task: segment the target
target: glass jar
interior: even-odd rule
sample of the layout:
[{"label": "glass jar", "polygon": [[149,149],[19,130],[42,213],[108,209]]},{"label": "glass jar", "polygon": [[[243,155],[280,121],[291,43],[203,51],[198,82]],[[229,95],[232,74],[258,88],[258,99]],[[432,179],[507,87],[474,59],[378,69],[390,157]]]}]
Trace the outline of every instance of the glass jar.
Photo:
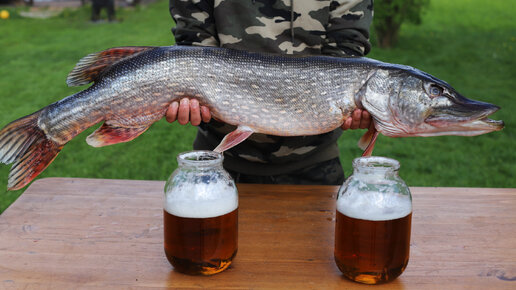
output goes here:
[{"label": "glass jar", "polygon": [[361,157],[353,161],[354,172],[340,188],[337,198],[336,227],[335,234],[335,261],[344,276],[354,281],[369,284],[377,284],[392,281],[402,273],[408,264],[409,257],[412,207],[412,200],[409,188],[399,176],[398,172],[400,165],[398,161],[382,157]]},{"label": "glass jar", "polygon": [[191,151],[177,155],[178,167],[169,178],[165,186],[164,207],[164,247],[167,258],[176,271],[188,274],[194,274],[211,275],[225,270],[231,263],[237,252],[238,228],[238,195],[235,183],[229,174],[222,168],[223,155],[212,151]]}]

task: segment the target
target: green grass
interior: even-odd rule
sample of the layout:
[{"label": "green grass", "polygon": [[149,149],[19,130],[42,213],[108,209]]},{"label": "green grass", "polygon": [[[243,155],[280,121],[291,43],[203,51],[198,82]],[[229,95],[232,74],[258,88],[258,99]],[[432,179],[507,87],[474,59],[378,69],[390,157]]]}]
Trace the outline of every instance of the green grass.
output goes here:
[{"label": "green grass", "polygon": [[[402,163],[401,174],[410,186],[514,187],[516,183],[515,131],[513,127],[516,117],[511,112],[516,111],[515,103],[511,98],[516,89],[516,64],[514,55],[516,43],[516,22],[511,20],[516,8],[503,0],[490,1],[472,0],[451,1],[433,0],[421,26],[407,25],[403,27],[398,48],[383,51],[375,47],[369,57],[391,62],[412,65],[447,81],[467,97],[497,104],[504,108],[494,116],[507,122],[505,131],[475,137],[395,138],[379,137],[374,154],[398,159]],[[172,45],[173,41],[170,30],[172,23],[165,0],[147,6],[134,9],[120,9],[116,12],[123,22],[95,24],[88,22],[90,9],[67,10],[58,17],[44,20],[20,18],[12,8],[11,19],[0,22],[0,126],[84,88],[68,88],[65,83],[66,76],[80,58],[89,53],[111,47],[131,45]],[[81,177],[164,180],[176,167],[175,157],[180,152],[189,150],[196,131],[192,126],[171,125],[161,120],[143,135],[133,142],[95,149],[88,146],[83,139],[92,132],[93,127],[70,142],[58,157],[39,177]],[[363,131],[345,132],[339,143],[346,172],[351,173],[351,160],[362,153],[355,145]],[[0,170],[0,213],[23,191],[5,192],[9,166],[1,165]]]}]

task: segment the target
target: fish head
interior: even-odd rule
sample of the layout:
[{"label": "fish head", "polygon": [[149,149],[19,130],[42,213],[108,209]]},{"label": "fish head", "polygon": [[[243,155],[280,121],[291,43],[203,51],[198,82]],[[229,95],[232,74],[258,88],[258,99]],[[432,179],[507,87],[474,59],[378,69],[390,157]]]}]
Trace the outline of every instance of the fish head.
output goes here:
[{"label": "fish head", "polygon": [[500,130],[504,127],[503,121],[490,120],[488,116],[499,110],[498,106],[483,102],[468,99],[463,96],[447,83],[419,70],[410,67],[395,65],[397,66],[378,70],[371,75],[367,82],[367,89],[362,90],[361,105],[370,112],[373,117],[377,129],[384,135],[393,137],[454,135],[465,136],[473,136]]}]

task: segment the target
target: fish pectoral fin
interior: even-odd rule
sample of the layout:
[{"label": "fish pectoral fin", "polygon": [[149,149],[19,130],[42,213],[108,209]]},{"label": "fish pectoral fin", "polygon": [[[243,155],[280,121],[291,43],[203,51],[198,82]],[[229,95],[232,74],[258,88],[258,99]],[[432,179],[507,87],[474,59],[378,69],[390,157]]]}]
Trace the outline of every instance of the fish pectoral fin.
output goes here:
[{"label": "fish pectoral fin", "polygon": [[358,147],[363,150],[365,150],[371,141],[372,138],[376,129],[372,128],[369,128],[367,132],[366,131],[359,140],[358,143]]},{"label": "fish pectoral fin", "polygon": [[75,67],[69,74],[66,81],[69,86],[80,86],[94,81],[108,68],[119,61],[133,57],[144,51],[156,48],[151,46],[136,46],[132,47],[120,47],[108,49],[103,51],[90,54],[80,60]]},{"label": "fish pectoral fin", "polygon": [[214,150],[216,152],[221,153],[237,145],[242,142],[255,132],[250,128],[246,126],[238,126],[237,129],[229,133],[225,136],[221,142]]},{"label": "fish pectoral fin", "polygon": [[126,127],[114,125],[106,122],[90,135],[86,138],[86,142],[93,147],[101,147],[114,144],[131,141],[146,131],[150,126],[134,127]]},{"label": "fish pectoral fin", "polygon": [[362,155],[363,156],[371,156],[376,141],[379,133],[374,126],[374,124],[372,124],[368,130],[360,139],[358,143],[358,146],[364,151]]}]

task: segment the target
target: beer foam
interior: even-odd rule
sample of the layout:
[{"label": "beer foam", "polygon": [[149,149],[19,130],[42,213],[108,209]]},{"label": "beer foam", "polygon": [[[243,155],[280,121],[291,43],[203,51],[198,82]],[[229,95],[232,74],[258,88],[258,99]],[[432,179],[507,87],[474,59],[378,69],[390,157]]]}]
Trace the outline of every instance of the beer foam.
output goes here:
[{"label": "beer foam", "polygon": [[353,194],[353,193],[340,196],[337,202],[337,210],[341,213],[349,217],[358,219],[376,221],[392,220],[404,217],[412,212],[412,205],[410,196],[406,195],[402,195],[395,193],[382,193],[381,198],[378,198],[378,192],[362,192]]},{"label": "beer foam", "polygon": [[169,213],[176,216],[190,218],[208,218],[220,216],[234,211],[238,206],[238,196],[235,192],[235,188],[223,182],[214,182],[207,184],[203,183],[199,184],[184,186],[176,186],[171,193],[165,196],[164,209]]}]

